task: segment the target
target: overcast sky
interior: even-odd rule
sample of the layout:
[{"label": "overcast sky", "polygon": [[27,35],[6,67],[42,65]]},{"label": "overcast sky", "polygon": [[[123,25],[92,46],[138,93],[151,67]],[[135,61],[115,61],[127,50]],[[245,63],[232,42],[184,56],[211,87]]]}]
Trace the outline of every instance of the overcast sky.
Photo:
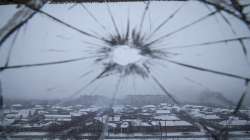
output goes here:
[{"label": "overcast sky", "polygon": [[[102,71],[103,67],[100,63],[94,63],[93,59],[89,59],[78,62],[48,66],[7,70],[0,73],[3,89],[3,94],[5,97],[26,98],[36,98],[40,99],[49,98],[62,98],[71,96],[73,93],[82,87]],[[94,47],[83,42],[87,41],[101,44],[101,42],[78,33],[40,14],[36,14],[20,31],[11,56],[10,65],[39,63],[70,59],[89,55],[87,51]],[[217,92],[221,92],[224,96],[234,101],[238,100],[244,89],[244,81],[237,79],[191,69],[179,66],[162,61],[153,61],[152,73],[159,79],[168,90],[172,92],[177,99],[189,101],[197,99],[199,94],[207,89]],[[173,49],[170,51],[180,55],[171,56],[171,59],[190,64],[224,72],[250,77],[250,68],[244,56],[241,48],[239,42],[229,42],[199,47],[180,49]],[[231,29],[219,15],[213,16],[164,40],[165,44],[159,47],[165,47],[174,46],[241,37],[250,35],[249,31],[245,25],[233,17],[225,14],[232,24],[236,34],[232,33]],[[196,2],[152,2],[149,6],[149,10],[146,16],[143,28],[143,32],[148,33],[151,31],[179,7],[184,4],[180,12],[157,33],[153,38],[166,34],[194,21],[210,12],[203,4]],[[108,33],[101,28],[87,13],[80,5],[70,8],[73,4],[51,5],[44,6],[43,10],[68,23],[88,32],[96,32],[101,35],[106,36]],[[128,17],[132,27],[139,27],[140,20],[146,3],[133,3],[121,3],[109,4],[117,24],[121,33],[125,32]],[[128,94],[164,94],[156,84],[150,79],[143,79],[138,76],[130,76],[123,79],[117,95],[121,97]],[[80,94],[94,94],[111,96],[113,94],[118,78],[117,74],[95,82]],[[105,4],[84,4],[98,20],[102,24],[106,27],[109,32],[115,32],[113,25]],[[4,25],[16,10],[14,6],[0,6],[0,26]],[[13,36],[5,42],[0,51],[0,63],[3,65],[6,59],[6,53],[11,43]],[[81,74],[94,70],[86,76],[80,78]],[[250,41],[244,41],[250,52],[249,45]],[[197,83],[190,82],[190,79],[197,82]],[[246,101],[250,101],[249,94]],[[198,84],[204,85],[203,87]]]}]

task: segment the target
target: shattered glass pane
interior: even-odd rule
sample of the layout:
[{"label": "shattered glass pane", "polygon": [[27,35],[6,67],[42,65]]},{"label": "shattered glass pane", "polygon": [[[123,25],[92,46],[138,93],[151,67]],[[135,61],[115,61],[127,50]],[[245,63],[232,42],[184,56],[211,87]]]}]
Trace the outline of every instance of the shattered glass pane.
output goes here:
[{"label": "shattered glass pane", "polygon": [[250,71],[249,52],[250,35],[249,30],[249,5],[246,1],[216,0],[194,1],[135,1],[112,2],[102,1],[90,3],[84,1],[67,3],[39,1],[23,2],[19,5],[14,5],[15,1],[4,1],[0,4],[13,4],[0,6],[0,26],[0,104],[1,114],[0,137],[4,139],[126,139],[245,139],[250,139],[249,90]]}]

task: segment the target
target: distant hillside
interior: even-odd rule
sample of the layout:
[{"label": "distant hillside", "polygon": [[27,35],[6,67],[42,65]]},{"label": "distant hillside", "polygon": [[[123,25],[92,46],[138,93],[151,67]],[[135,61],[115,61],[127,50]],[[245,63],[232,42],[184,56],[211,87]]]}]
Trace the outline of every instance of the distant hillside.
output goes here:
[{"label": "distant hillside", "polygon": [[82,105],[86,106],[95,105],[106,105],[110,104],[111,100],[108,98],[104,96],[98,95],[83,95],[78,98],[71,100],[68,101],[63,104],[68,105]]},{"label": "distant hillside", "polygon": [[172,103],[166,95],[130,95],[126,96],[123,100],[123,103],[126,104],[137,106],[152,105],[157,105],[161,103]]},{"label": "distant hillside", "polygon": [[215,92],[206,90],[202,92],[198,95],[198,103],[202,105],[213,106],[222,106],[231,107],[229,106],[233,107],[237,104],[236,103],[230,100],[221,93],[219,92]]}]

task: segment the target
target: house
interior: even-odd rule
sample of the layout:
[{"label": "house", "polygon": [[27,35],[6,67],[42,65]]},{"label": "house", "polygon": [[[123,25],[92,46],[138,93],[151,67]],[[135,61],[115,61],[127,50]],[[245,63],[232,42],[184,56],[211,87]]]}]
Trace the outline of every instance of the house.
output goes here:
[{"label": "house", "polygon": [[113,115],[109,117],[108,121],[111,122],[119,122],[121,120],[120,115]]},{"label": "house", "polygon": [[142,107],[142,111],[145,112],[154,112],[156,110],[156,106],[154,105],[146,105]]},{"label": "house", "polygon": [[194,117],[200,119],[198,118],[203,119],[204,119],[208,121],[217,121],[218,122],[224,120],[217,115],[215,114],[206,114],[202,113],[199,111],[195,111],[191,113]]},{"label": "house", "polygon": [[149,122],[137,120],[138,121],[135,121],[131,122],[131,128],[133,132],[151,132],[152,128],[153,128],[151,123]]},{"label": "house", "polygon": [[221,121],[223,120],[218,116],[214,114],[210,114],[212,115],[202,115],[199,117],[207,120],[210,121],[218,121],[216,122]]},{"label": "house", "polygon": [[131,133],[140,132],[150,132],[152,129],[153,128],[151,123],[149,122],[144,121],[139,119],[126,119],[128,120],[123,120],[122,124],[120,126],[121,132],[127,133],[128,132],[133,132]]},{"label": "house", "polygon": [[157,111],[156,109],[156,114],[159,115],[171,114],[171,111],[167,109],[158,109]]},{"label": "house", "polygon": [[23,105],[19,104],[14,104],[10,107],[15,110],[22,109],[23,107]]},{"label": "house", "polygon": [[125,121],[126,122],[122,122],[120,126],[121,130],[121,133],[127,133],[129,128],[129,122]]},{"label": "house", "polygon": [[180,120],[176,115],[172,114],[167,114],[165,115],[158,115],[153,117],[154,120],[163,121],[179,121]]},{"label": "house", "polygon": [[63,122],[67,122],[71,121],[71,115],[53,115],[49,114],[47,115],[48,114],[44,115],[45,119],[43,120],[50,121],[58,121],[61,122],[59,121]]},{"label": "house", "polygon": [[119,126],[115,123],[109,123],[111,122],[107,123],[108,128],[108,132],[119,132],[119,129],[117,129],[118,127]]},{"label": "house", "polygon": [[167,120],[165,121],[152,121],[151,123],[154,127],[154,131],[171,132],[179,132],[194,131],[198,131],[200,130],[191,124],[191,123],[181,120],[173,121],[175,120]]},{"label": "house", "polygon": [[250,121],[248,120],[242,120],[237,117],[233,117],[233,118],[219,122],[221,123],[218,123],[224,127],[228,126],[229,129],[237,130],[241,130],[248,131],[250,130]]},{"label": "house", "polygon": [[0,128],[3,126],[8,126],[14,123],[15,121],[15,119],[10,119],[6,118],[1,121],[0,122]]}]

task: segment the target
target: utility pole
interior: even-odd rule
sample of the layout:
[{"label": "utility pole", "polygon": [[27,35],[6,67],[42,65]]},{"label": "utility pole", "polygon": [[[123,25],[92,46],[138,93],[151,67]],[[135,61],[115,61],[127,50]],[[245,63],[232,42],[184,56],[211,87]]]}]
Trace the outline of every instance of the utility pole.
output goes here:
[{"label": "utility pole", "polygon": [[3,125],[3,101],[2,88],[1,79],[0,82],[0,116],[1,122]]},{"label": "utility pole", "polygon": [[1,138],[8,140],[8,138],[4,130],[5,130],[4,117],[4,113],[3,108],[4,110],[3,105],[3,101],[2,88],[1,77],[0,79],[0,121],[2,122],[0,122],[2,126],[2,130],[3,128],[2,133],[3,131],[2,135],[3,137]]},{"label": "utility pole", "polygon": [[162,132],[162,128],[160,120],[159,122],[160,129],[160,133],[161,137],[160,140],[162,140],[163,133]]}]

